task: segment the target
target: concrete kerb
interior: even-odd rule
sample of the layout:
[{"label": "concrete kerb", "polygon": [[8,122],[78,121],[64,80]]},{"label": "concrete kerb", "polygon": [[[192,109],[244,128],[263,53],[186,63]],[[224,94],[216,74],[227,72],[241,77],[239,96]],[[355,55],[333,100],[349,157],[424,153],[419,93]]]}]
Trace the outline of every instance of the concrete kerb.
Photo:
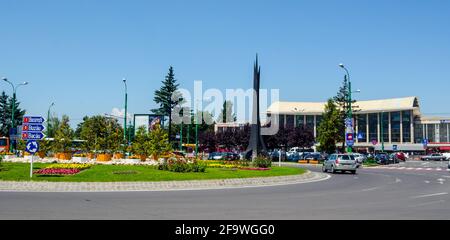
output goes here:
[{"label": "concrete kerb", "polygon": [[332,176],[323,173],[307,171],[306,173],[299,175],[295,175],[271,177],[242,178],[236,179],[206,180],[171,181],[153,182],[45,182],[23,181],[0,181],[0,191],[7,192],[135,192],[158,191],[176,191],[199,190],[210,190],[227,189],[276,186],[296,184],[309,183],[327,180]]}]

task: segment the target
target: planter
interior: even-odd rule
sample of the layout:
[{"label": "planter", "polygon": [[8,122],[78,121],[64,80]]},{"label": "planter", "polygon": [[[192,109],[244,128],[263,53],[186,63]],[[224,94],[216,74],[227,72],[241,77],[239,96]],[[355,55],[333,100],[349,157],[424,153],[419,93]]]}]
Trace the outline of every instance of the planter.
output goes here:
[{"label": "planter", "polygon": [[141,161],[146,161],[147,157],[146,155],[137,155]]},{"label": "planter", "polygon": [[312,164],[319,164],[319,161],[317,160],[310,160],[309,163]]},{"label": "planter", "polygon": [[79,162],[82,163],[87,162],[90,160],[86,157],[74,157],[71,159],[75,162]]},{"label": "planter", "polygon": [[112,155],[110,154],[98,154],[97,157],[97,161],[111,161],[112,157]]},{"label": "planter", "polygon": [[124,154],[120,153],[115,153],[113,156],[114,159],[124,159]]},{"label": "planter", "polygon": [[38,152],[37,154],[41,159],[45,158],[46,154],[45,152]]},{"label": "planter", "polygon": [[56,157],[60,160],[71,160],[72,158],[72,154],[70,153],[58,153],[57,156],[59,157]]},{"label": "planter", "polygon": [[95,157],[96,157],[94,153],[88,153],[87,156],[88,159],[95,159]]},{"label": "planter", "polygon": [[300,164],[307,164],[308,162],[308,160],[302,160],[298,161]]}]

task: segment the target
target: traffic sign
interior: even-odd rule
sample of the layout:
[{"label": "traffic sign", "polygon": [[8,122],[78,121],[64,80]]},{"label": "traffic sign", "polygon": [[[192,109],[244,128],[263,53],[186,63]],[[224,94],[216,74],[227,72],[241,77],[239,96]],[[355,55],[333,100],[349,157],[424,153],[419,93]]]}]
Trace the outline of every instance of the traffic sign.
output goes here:
[{"label": "traffic sign", "polygon": [[43,117],[39,116],[24,116],[23,120],[23,124],[41,124],[45,122],[45,119]]},{"label": "traffic sign", "polygon": [[28,141],[26,145],[26,151],[30,153],[30,154],[34,154],[38,152],[39,150],[39,144],[38,142],[33,140],[34,141]]},{"label": "traffic sign", "polygon": [[25,140],[43,140],[41,139],[45,138],[45,136],[42,132],[22,132],[22,139]]},{"label": "traffic sign", "polygon": [[25,132],[41,132],[46,128],[41,124],[27,124],[22,126],[22,131]]},{"label": "traffic sign", "polygon": [[359,139],[363,139],[364,137],[364,133],[358,133],[357,139],[358,138]]},{"label": "traffic sign", "polygon": [[348,127],[353,127],[353,119],[351,118],[346,118],[345,121],[345,126]]},{"label": "traffic sign", "polygon": [[348,146],[353,146],[354,142],[354,138],[353,133],[347,133],[346,136],[346,142]]}]

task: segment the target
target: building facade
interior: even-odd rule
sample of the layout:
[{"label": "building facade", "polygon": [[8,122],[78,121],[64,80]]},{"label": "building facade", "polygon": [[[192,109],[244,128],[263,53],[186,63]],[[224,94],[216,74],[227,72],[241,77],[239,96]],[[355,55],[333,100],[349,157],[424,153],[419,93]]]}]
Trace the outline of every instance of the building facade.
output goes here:
[{"label": "building facade", "polygon": [[[419,102],[417,97],[400,98],[364,101],[359,101],[354,104],[355,108],[353,116],[355,135],[355,148],[369,151],[376,150],[381,150],[381,145],[384,144],[384,149],[388,151],[396,150],[403,151],[424,151],[428,148],[433,148],[439,151],[450,151],[450,118],[434,117],[421,116]],[[315,137],[319,134],[317,130],[322,119],[322,115],[326,103],[308,102],[275,102],[267,109],[267,115],[270,116],[274,114],[278,115],[280,126],[291,127],[302,125],[306,125],[312,129]],[[424,139],[428,144],[424,147]]]}]

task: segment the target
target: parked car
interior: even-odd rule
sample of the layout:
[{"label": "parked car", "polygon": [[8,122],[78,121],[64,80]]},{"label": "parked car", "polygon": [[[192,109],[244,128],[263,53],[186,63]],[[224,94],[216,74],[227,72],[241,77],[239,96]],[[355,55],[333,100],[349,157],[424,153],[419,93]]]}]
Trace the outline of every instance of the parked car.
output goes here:
[{"label": "parked car", "polygon": [[215,157],[219,155],[221,154],[218,152],[211,152],[213,153],[209,153],[208,158],[208,160],[214,160],[214,156]]},{"label": "parked car", "polygon": [[348,154],[333,154],[323,163],[322,170],[324,172],[330,171],[332,173],[336,173],[336,171],[340,171],[342,172],[349,171],[353,174],[355,174],[357,170],[358,165],[354,155]]},{"label": "parked car", "polygon": [[422,161],[433,160],[438,161],[442,161],[446,160],[446,157],[443,155],[439,153],[434,153],[429,155],[423,156],[421,158]]},{"label": "parked car", "polygon": [[287,156],[287,161],[292,162],[298,162],[296,161],[300,160],[301,156],[301,154],[297,152],[294,152],[288,155]]},{"label": "parked car", "polygon": [[[269,155],[272,161],[278,161],[279,159],[279,150],[276,150],[275,148],[275,150],[269,153]],[[287,159],[287,155],[285,151],[281,151],[282,162],[283,161]]]},{"label": "parked car", "polygon": [[397,152],[396,154],[395,152],[395,156],[398,160],[402,161],[406,161],[407,157],[406,156],[403,152]]},{"label": "parked car", "polygon": [[305,154],[303,158],[305,160],[315,160],[322,161],[326,159],[326,158],[323,154],[319,153],[315,152],[317,153],[313,153]]},{"label": "parked car", "polygon": [[355,158],[358,164],[361,165],[365,160],[366,162],[367,158],[364,154],[358,153],[354,153],[353,155]]},{"label": "parked car", "polygon": [[375,154],[375,161],[379,164],[384,165],[389,164],[389,157],[387,153],[377,153],[379,154]]}]

